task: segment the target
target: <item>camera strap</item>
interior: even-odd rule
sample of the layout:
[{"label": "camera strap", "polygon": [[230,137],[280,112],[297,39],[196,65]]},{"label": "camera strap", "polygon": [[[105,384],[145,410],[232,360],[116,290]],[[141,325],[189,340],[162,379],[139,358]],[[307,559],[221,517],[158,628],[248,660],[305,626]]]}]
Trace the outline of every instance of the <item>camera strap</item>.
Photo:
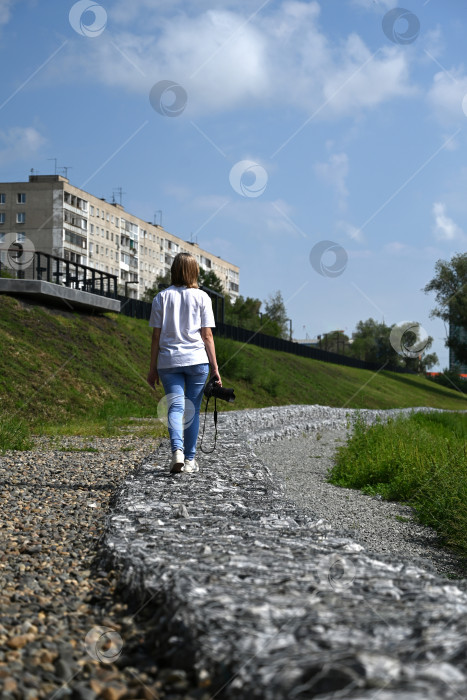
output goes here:
[{"label": "camera strap", "polygon": [[217,436],[218,433],[217,428],[217,399],[218,398],[214,397],[214,424],[215,428],[214,441],[214,445],[211,450],[207,450],[203,449],[202,445],[204,437],[205,430],[206,424],[207,413],[209,401],[209,397],[206,402],[205,414],[204,419],[203,430],[200,443],[200,450],[205,454],[209,454],[213,452],[216,448]]}]

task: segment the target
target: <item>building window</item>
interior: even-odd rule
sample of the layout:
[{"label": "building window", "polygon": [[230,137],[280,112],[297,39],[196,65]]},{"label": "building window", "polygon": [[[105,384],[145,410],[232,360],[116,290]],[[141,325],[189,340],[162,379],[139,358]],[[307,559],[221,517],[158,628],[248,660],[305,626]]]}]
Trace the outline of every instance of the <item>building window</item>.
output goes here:
[{"label": "building window", "polygon": [[5,204],[6,202],[6,197],[5,193],[0,193],[0,204]]},{"label": "building window", "polygon": [[94,225],[92,224],[90,224],[90,233],[93,234],[94,232]]},{"label": "building window", "polygon": [[26,193],[17,193],[17,202],[18,204],[22,204],[26,203]]},{"label": "building window", "polygon": [[26,222],[26,215],[24,212],[20,212],[16,214],[16,223],[23,224]]},{"label": "building window", "polygon": [[115,219],[115,224],[118,228],[119,224],[119,220],[117,216]]},{"label": "building window", "polygon": [[0,213],[0,225],[5,223],[5,213]]},{"label": "building window", "polygon": [[90,213],[93,217],[94,215],[94,206],[91,205],[90,208]]},{"label": "building window", "polygon": [[17,233],[16,236],[16,242],[25,242],[26,238],[26,237],[25,233]]},{"label": "building window", "polygon": [[106,239],[109,240],[109,232],[110,231],[106,230]]},{"label": "building window", "polygon": [[101,210],[101,219],[104,220],[105,218],[105,214],[104,210]]},{"label": "building window", "polygon": [[114,239],[114,235],[112,231],[111,233],[111,239],[112,243]]},{"label": "building window", "polygon": [[105,251],[105,255],[108,256],[108,248],[106,248]]},{"label": "building window", "polygon": [[100,214],[99,211],[100,211],[99,208],[96,208],[96,215],[98,218]]}]

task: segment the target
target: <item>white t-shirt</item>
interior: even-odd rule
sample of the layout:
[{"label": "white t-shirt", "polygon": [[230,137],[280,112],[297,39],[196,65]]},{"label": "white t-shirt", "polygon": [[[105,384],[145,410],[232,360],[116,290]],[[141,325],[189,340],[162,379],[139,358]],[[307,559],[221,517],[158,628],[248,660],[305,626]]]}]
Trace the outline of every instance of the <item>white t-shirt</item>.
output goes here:
[{"label": "white t-shirt", "polygon": [[172,285],[158,294],[153,300],[149,323],[150,327],[161,328],[158,361],[157,365],[160,369],[205,363],[209,361],[201,334],[201,327],[215,327],[215,322],[211,300],[207,293],[200,289],[183,286],[179,287]]}]

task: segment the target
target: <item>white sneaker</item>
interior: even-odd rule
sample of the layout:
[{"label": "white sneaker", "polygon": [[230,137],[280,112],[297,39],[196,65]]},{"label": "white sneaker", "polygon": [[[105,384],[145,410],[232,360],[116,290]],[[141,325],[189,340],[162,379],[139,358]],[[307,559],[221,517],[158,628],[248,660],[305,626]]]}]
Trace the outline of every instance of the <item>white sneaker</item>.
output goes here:
[{"label": "white sneaker", "polygon": [[172,455],[171,466],[170,473],[180,473],[184,466],[185,459],[182,450],[176,449]]},{"label": "white sneaker", "polygon": [[191,460],[185,459],[184,464],[183,471],[188,473],[199,472],[199,468],[198,464],[195,459]]}]

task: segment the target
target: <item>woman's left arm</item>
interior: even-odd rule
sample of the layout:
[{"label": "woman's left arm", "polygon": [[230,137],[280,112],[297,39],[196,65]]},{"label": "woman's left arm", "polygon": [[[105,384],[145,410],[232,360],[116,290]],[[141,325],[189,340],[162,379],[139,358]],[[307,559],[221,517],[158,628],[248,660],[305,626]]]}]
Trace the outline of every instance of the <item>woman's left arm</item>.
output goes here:
[{"label": "woman's left arm", "polygon": [[150,386],[155,389],[154,383],[159,384],[159,377],[157,369],[157,361],[159,350],[159,343],[161,331],[161,328],[153,328],[151,347],[150,369],[147,377],[147,381]]}]

